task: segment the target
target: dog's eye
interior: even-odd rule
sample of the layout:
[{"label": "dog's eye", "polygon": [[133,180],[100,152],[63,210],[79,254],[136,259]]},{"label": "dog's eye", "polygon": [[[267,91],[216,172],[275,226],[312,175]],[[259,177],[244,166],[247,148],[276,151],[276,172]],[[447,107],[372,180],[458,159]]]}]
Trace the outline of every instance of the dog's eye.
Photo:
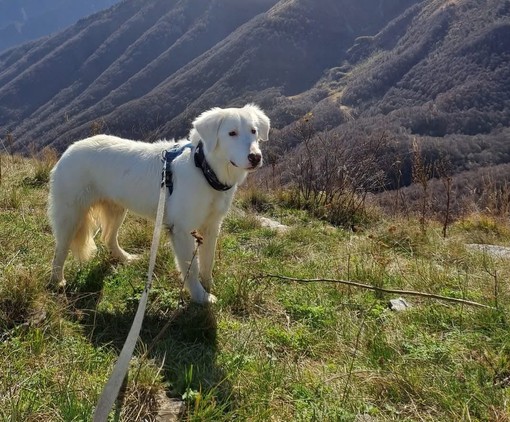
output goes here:
[{"label": "dog's eye", "polygon": [[252,134],[256,134],[256,129],[252,129],[251,132]]},{"label": "dog's eye", "polygon": [[237,136],[237,132],[235,131],[231,131],[230,133],[229,131],[229,136],[233,136],[231,137],[236,136]]}]

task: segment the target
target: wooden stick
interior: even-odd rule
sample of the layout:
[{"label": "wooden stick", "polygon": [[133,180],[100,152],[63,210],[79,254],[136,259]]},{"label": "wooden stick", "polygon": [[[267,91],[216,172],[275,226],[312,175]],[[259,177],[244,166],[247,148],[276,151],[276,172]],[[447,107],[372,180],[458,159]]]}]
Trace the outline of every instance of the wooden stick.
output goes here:
[{"label": "wooden stick", "polygon": [[306,279],[290,277],[273,274],[263,274],[258,278],[272,278],[287,281],[291,281],[303,283],[311,283],[320,282],[337,283],[375,291],[393,294],[422,297],[463,304],[478,307],[495,310],[497,308],[476,302],[463,299],[448,297],[435,294],[416,291],[392,289],[383,288],[354,281],[321,278],[311,279]]}]

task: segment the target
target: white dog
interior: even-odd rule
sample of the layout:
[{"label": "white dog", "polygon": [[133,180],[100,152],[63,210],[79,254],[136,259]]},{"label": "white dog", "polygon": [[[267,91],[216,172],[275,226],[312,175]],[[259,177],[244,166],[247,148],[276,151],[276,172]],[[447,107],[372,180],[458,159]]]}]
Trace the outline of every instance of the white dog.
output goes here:
[{"label": "white dog", "polygon": [[[267,140],[271,121],[256,105],[249,104],[241,108],[214,108],[203,113],[194,122],[188,141],[178,141],[184,144],[191,142],[171,163],[173,184],[173,192],[167,198],[164,222],[169,229],[177,265],[183,278],[188,270],[185,286],[193,301],[201,303],[214,302],[215,298],[210,292],[216,243],[222,221],[230,206],[237,187],[249,173],[260,167],[263,162],[258,140]],[[52,171],[49,198],[49,215],[57,245],[52,266],[52,281],[65,285],[64,264],[69,248],[80,261],[89,258],[96,249],[93,237],[97,222],[102,230],[102,238],[115,258],[125,262],[135,258],[120,247],[117,238],[119,229],[128,210],[145,217],[155,220],[162,172],[162,152],[176,145],[174,141],[161,141],[152,144],[128,140],[106,135],[98,135],[75,143],[68,148]],[[203,237],[203,243],[199,250],[198,264],[193,258],[194,246],[193,230],[198,230]]]}]

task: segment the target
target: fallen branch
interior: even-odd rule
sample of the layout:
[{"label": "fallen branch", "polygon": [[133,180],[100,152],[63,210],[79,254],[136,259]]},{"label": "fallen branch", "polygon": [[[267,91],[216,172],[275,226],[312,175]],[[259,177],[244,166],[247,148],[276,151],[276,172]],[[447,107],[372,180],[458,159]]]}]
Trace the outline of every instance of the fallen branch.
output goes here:
[{"label": "fallen branch", "polygon": [[489,309],[496,309],[494,307],[476,302],[463,299],[449,297],[435,294],[416,291],[392,289],[383,288],[354,281],[322,278],[312,279],[306,279],[290,277],[272,274],[263,274],[258,277],[261,278],[270,278],[303,283],[311,283],[320,282],[337,283],[360,288],[380,292],[401,295],[422,297],[444,301],[457,303]]}]

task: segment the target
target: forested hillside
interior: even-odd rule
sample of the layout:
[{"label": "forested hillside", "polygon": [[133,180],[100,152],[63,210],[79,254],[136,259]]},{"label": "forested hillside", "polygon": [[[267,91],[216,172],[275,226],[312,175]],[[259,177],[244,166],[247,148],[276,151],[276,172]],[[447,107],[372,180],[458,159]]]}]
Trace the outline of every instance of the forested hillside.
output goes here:
[{"label": "forested hillside", "polygon": [[396,184],[391,164],[397,155],[401,163],[399,183],[410,184],[412,176],[409,149],[414,140],[428,157],[448,155],[453,173],[507,162],[510,155],[510,32],[510,0],[380,0],[374,8],[374,0],[253,0],[242,2],[231,0],[200,1],[196,0],[156,1],[127,0],[100,14],[84,19],[60,34],[13,49],[0,56],[0,134],[14,151],[29,151],[49,145],[61,151],[72,141],[98,130],[144,140],[185,135],[194,116],[210,106],[239,105],[251,100],[260,104],[271,117],[275,130],[272,156],[277,157],[303,140],[296,136],[295,126],[306,115],[314,131],[332,130],[332,134],[348,136],[353,144],[384,133],[389,142],[381,153],[388,176],[386,187]]},{"label": "forested hillside", "polygon": [[51,144],[61,149],[73,140],[88,133],[93,122],[100,119],[106,130],[132,137],[167,136],[185,133],[192,117],[207,107],[251,100],[263,101],[274,97],[298,94],[312,87],[326,69],[336,64],[345,54],[356,37],[368,33],[376,34],[390,20],[416,1],[406,0],[383,1],[380,8],[372,8],[372,0],[354,3],[350,0],[296,1],[256,0],[241,2],[230,0],[201,1],[193,0],[144,2],[140,0],[128,0],[105,12],[83,20],[76,25],[50,39],[0,55],[0,125],[12,133],[15,148],[22,149],[33,142],[39,147]]}]

